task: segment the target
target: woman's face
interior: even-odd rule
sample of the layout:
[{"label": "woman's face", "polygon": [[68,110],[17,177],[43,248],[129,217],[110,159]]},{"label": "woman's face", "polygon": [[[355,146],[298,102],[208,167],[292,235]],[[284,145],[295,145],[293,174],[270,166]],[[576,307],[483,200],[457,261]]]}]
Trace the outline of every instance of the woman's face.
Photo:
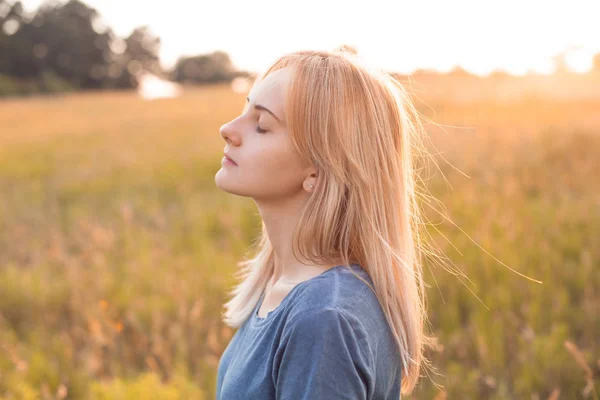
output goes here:
[{"label": "woman's face", "polygon": [[316,184],[315,178],[310,176],[314,169],[302,164],[289,139],[287,131],[284,102],[286,97],[286,91],[291,72],[290,66],[272,72],[261,81],[257,81],[250,92],[242,114],[220,128],[220,134],[226,142],[225,152],[238,165],[233,165],[222,160],[222,166],[215,176],[216,185],[222,190],[238,195],[266,201],[279,200],[296,195],[301,191],[309,189],[309,184]]}]

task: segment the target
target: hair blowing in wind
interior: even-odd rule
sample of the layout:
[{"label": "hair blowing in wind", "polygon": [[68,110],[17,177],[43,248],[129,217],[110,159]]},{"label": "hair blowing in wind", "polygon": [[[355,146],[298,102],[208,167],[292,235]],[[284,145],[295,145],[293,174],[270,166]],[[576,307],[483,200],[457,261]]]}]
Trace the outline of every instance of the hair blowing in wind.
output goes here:
[{"label": "hair blowing in wind", "polygon": [[[264,72],[261,78],[278,69],[290,66],[294,69],[285,105],[286,121],[291,142],[302,159],[313,164],[319,171],[319,179],[296,225],[293,240],[293,253],[301,262],[329,263],[333,265],[360,264],[370,275],[378,298],[398,345],[402,368],[402,394],[411,394],[419,378],[421,367],[430,364],[424,355],[425,347],[433,345],[433,338],[427,335],[426,302],[422,269],[422,257],[426,250],[420,232],[422,228],[419,198],[426,191],[417,175],[421,161],[426,153],[423,143],[425,132],[419,119],[419,115],[402,85],[390,74],[363,64],[357,57],[342,50],[334,51],[299,51],[281,56]],[[252,256],[240,263],[239,282],[231,293],[232,297],[225,305],[224,322],[232,327],[239,327],[250,315],[274,271],[273,249],[263,223],[262,232],[252,249]]]}]

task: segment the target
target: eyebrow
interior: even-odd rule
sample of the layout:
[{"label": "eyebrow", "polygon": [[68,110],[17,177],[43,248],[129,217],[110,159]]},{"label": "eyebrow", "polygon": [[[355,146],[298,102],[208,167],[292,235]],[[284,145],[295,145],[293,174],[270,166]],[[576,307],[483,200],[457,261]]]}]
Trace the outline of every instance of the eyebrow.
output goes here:
[{"label": "eyebrow", "polygon": [[[255,109],[268,112],[270,114],[280,123],[282,123],[282,121],[271,111],[267,108],[261,105],[255,103],[254,108]],[[250,101],[249,97],[248,97],[245,99],[249,102]]]}]

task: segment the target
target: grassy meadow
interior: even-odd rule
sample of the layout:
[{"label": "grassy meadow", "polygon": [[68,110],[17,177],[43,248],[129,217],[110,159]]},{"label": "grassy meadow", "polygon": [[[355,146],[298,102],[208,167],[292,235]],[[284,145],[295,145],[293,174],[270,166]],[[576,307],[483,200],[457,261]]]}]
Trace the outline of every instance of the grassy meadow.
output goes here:
[{"label": "grassy meadow", "polygon": [[[94,93],[0,101],[0,399],[214,399],[218,359],[234,332],[222,324],[219,312],[234,281],[232,274],[261,226],[253,200],[224,193],[213,184],[225,144],[219,136],[219,127],[240,113],[246,96],[232,92],[227,85],[188,89],[177,99],[143,101],[132,92]],[[429,354],[437,373],[423,377],[413,399],[597,399],[600,395],[600,101],[533,99],[498,102],[480,100],[460,103],[427,97],[417,102],[420,112],[435,123],[425,123],[440,172],[430,171],[428,189],[444,206],[449,222],[435,212],[426,211],[432,241],[459,275],[429,259],[425,268],[430,324],[440,343]],[[539,284],[518,274],[544,282]]]}]

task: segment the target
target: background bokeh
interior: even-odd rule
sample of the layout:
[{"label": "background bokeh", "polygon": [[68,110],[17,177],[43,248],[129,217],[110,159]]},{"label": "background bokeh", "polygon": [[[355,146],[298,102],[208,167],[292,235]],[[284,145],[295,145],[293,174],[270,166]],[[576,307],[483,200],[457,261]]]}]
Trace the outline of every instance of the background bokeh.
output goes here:
[{"label": "background bokeh", "polygon": [[[0,399],[213,399],[218,361],[234,331],[224,325],[219,314],[235,281],[232,274],[260,229],[260,218],[252,200],[221,192],[214,184],[225,144],[219,134],[219,126],[240,114],[253,73],[236,67],[225,50],[180,57],[170,70],[160,65],[160,39],[145,25],[120,38],[99,20],[100,13],[81,1],[48,2],[28,13],[18,2],[0,0],[0,159]],[[556,57],[553,73],[514,75],[499,70],[483,77],[458,66],[447,72],[422,70],[396,75],[406,86],[424,119],[431,153],[439,165],[426,179],[429,191],[444,205],[445,217],[425,207],[431,244],[439,248],[451,270],[428,258],[425,269],[429,317],[439,345],[428,354],[438,373],[424,378],[410,399],[599,399],[600,378],[600,55],[596,55],[588,72],[571,71],[564,57]]]}]

